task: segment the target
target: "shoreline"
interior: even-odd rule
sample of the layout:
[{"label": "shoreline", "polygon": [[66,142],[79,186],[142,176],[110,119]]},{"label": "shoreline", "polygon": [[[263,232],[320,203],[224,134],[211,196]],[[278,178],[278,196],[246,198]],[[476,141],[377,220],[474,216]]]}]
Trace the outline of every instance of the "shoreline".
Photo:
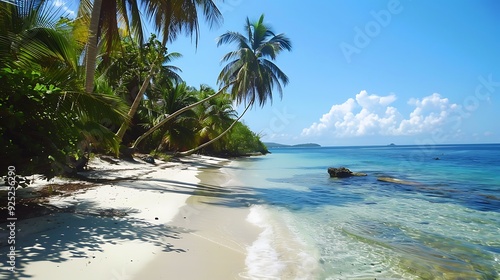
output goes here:
[{"label": "shoreline", "polygon": [[179,254],[162,254],[155,257],[134,279],[165,279],[165,274],[159,272],[166,271],[171,279],[249,279],[246,263],[247,255],[247,248],[257,239],[260,229],[246,220],[251,210],[247,205],[240,204],[232,200],[242,191],[228,183],[233,179],[224,170],[224,166],[214,168],[203,168],[197,176],[200,181],[200,187],[186,200],[186,204],[180,208],[179,212],[169,225],[182,230],[178,239],[171,241],[174,245],[185,249],[186,251]]},{"label": "shoreline", "polygon": [[[250,208],[225,204],[223,197],[236,190],[228,190],[225,184],[230,178],[220,170],[229,160],[203,156],[192,156],[171,162],[163,162],[153,165],[138,161],[133,163],[121,161],[111,164],[98,160],[93,162],[94,171],[85,175],[108,179],[127,177],[132,179],[113,181],[75,192],[51,197],[48,204],[52,207],[68,210],[17,221],[16,236],[16,272],[10,272],[8,262],[7,229],[2,227],[0,234],[0,252],[6,258],[0,262],[0,275],[22,279],[30,278],[43,279],[67,279],[70,274],[72,279],[164,279],[168,275],[175,279],[198,279],[200,275],[207,279],[243,279],[245,274],[246,249],[257,237],[259,229],[246,221]],[[29,188],[35,189],[55,182],[45,182]],[[67,181],[57,180],[57,184],[74,183],[75,180]]]}]

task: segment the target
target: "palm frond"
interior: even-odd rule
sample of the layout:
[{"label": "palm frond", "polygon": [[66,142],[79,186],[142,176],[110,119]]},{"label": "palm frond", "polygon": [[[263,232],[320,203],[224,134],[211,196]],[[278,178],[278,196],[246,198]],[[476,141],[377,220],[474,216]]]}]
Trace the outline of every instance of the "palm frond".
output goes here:
[{"label": "palm frond", "polygon": [[71,28],[63,21],[59,17],[62,13],[61,9],[54,8],[45,1],[16,1],[16,5],[12,5],[2,4],[1,15],[3,20],[0,20],[3,32],[0,33],[0,49],[2,57],[10,57],[11,61],[17,61],[18,65],[24,65],[29,68],[35,63],[46,65],[52,63],[64,63],[66,67],[70,67],[76,71],[77,65],[77,45],[73,43],[71,36]]},{"label": "palm frond", "polygon": [[237,43],[239,48],[246,48],[251,49],[251,45],[248,39],[246,38],[241,34],[237,32],[232,32],[230,31],[223,34],[216,39],[217,45],[218,46],[225,44]]},{"label": "palm frond", "polygon": [[97,93],[92,94],[68,91],[61,96],[61,110],[70,111],[75,113],[82,118],[91,119],[95,121],[105,121],[118,124],[128,120],[127,114],[128,108],[120,98],[116,96]]},{"label": "palm frond", "polygon": [[140,6],[137,0],[121,0],[117,1],[118,15],[121,19],[122,23],[122,28],[124,28],[136,38],[139,43],[144,42],[144,31],[143,24],[141,19],[141,15]]},{"label": "palm frond", "polygon": [[197,4],[202,8],[205,19],[208,24],[209,24],[210,28],[217,27],[218,27],[222,24],[223,20],[223,19],[222,15],[220,11],[213,1],[201,0],[196,0]]},{"label": "palm frond", "polygon": [[82,136],[88,143],[92,143],[99,146],[101,148],[108,148],[108,147],[112,149],[114,153],[119,153],[119,141],[114,132],[113,132],[108,128],[101,123],[89,120],[83,120],[82,122],[78,122],[77,126],[80,130]]},{"label": "palm frond", "polygon": [[291,51],[292,49],[292,44],[290,40],[285,34],[281,33],[270,38],[268,42],[269,43],[275,45],[279,48],[279,51],[288,50],[286,51]]},{"label": "palm frond", "polygon": [[213,1],[209,0],[172,0],[168,1],[152,0],[150,1],[144,1],[143,5],[147,18],[150,18],[153,25],[157,32],[161,33],[163,38],[163,44],[166,44],[166,42],[175,40],[179,34],[194,35],[196,44],[197,46],[199,35],[198,8],[202,11],[204,18],[208,22],[210,27],[216,26],[220,24],[222,20],[222,15]]},{"label": "palm frond", "polygon": [[268,60],[261,60],[262,65],[266,67],[272,73],[276,76],[277,80],[281,81],[282,84],[286,86],[289,82],[289,79],[287,75],[276,65],[272,62]]}]

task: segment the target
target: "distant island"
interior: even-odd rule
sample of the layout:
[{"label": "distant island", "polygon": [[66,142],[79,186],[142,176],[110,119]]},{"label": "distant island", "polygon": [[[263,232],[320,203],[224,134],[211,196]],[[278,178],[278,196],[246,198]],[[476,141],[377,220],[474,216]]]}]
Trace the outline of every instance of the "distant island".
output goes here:
[{"label": "distant island", "polygon": [[306,143],[302,144],[290,145],[283,144],[272,142],[264,142],[264,144],[268,149],[275,148],[304,148],[317,147],[321,147],[321,145],[314,143]]}]

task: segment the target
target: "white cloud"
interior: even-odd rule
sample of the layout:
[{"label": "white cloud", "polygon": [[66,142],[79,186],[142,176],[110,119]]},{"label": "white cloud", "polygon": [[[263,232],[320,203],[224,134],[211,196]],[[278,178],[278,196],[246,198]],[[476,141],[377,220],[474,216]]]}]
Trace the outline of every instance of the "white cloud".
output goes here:
[{"label": "white cloud", "polygon": [[54,0],[53,3],[54,6],[63,10],[69,16],[73,16],[75,15],[75,11],[71,10],[67,5],[65,1],[59,0]]},{"label": "white cloud", "polygon": [[414,135],[427,132],[431,132],[439,128],[449,125],[451,117],[455,111],[459,109],[459,105],[450,103],[449,99],[441,97],[437,92],[421,99],[413,98],[408,101],[409,105],[415,107],[406,119],[395,107],[389,106],[396,100],[396,96],[392,94],[385,96],[380,96],[373,94],[369,94],[365,91],[362,91],[355,96],[355,99],[351,98],[341,104],[333,105],[328,113],[324,114],[319,120],[308,127],[303,129],[302,136],[318,136],[329,134],[339,137],[376,135]]},{"label": "white cloud", "polygon": [[449,122],[449,117],[460,108],[458,104],[451,104],[447,98],[443,98],[437,93],[432,94],[432,95],[425,97],[421,100],[413,98],[409,100],[408,104],[416,107],[409,117],[409,119],[402,120],[399,126],[396,130],[397,134],[404,135],[418,134],[424,132],[430,132],[444,125]]},{"label": "white cloud", "polygon": [[369,108],[377,106],[387,106],[392,103],[396,100],[396,95],[392,94],[388,96],[368,95],[368,93],[364,90],[357,94],[355,98],[358,104],[364,108]]}]

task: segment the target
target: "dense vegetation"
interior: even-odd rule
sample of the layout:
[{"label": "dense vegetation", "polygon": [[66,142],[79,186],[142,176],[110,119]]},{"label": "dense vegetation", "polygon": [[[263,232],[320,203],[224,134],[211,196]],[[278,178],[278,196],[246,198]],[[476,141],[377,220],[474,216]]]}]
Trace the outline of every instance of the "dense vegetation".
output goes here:
[{"label": "dense vegetation", "polygon": [[[219,44],[236,42],[238,48],[224,57],[228,64],[221,72],[218,81],[221,88],[217,91],[205,85],[193,87],[182,81],[181,70],[173,65],[176,59],[182,59],[181,54],[167,51],[166,45],[182,32],[198,36],[198,11],[202,11],[203,16],[212,26],[220,23],[221,15],[213,1],[152,0],[148,1],[132,1],[126,4],[118,1],[81,1],[78,14],[75,18],[61,17],[61,12],[48,1],[0,1],[0,170],[6,170],[9,165],[25,175],[39,173],[50,177],[63,173],[72,173],[83,167],[91,153],[108,153],[118,156],[126,156],[133,152],[150,153],[189,154],[194,152],[232,156],[268,152],[258,136],[242,123],[233,106],[245,102],[247,109],[257,102],[260,106],[272,98],[272,88],[277,87],[281,93],[281,83],[286,84],[289,78],[272,62],[282,50],[291,50],[290,41],[282,34],[275,34],[264,25],[262,16],[255,24],[247,20],[247,38],[236,32],[228,32],[220,37]],[[146,38],[142,33],[142,26],[148,22],[140,18],[139,9],[153,21],[149,22],[159,33]]]}]

